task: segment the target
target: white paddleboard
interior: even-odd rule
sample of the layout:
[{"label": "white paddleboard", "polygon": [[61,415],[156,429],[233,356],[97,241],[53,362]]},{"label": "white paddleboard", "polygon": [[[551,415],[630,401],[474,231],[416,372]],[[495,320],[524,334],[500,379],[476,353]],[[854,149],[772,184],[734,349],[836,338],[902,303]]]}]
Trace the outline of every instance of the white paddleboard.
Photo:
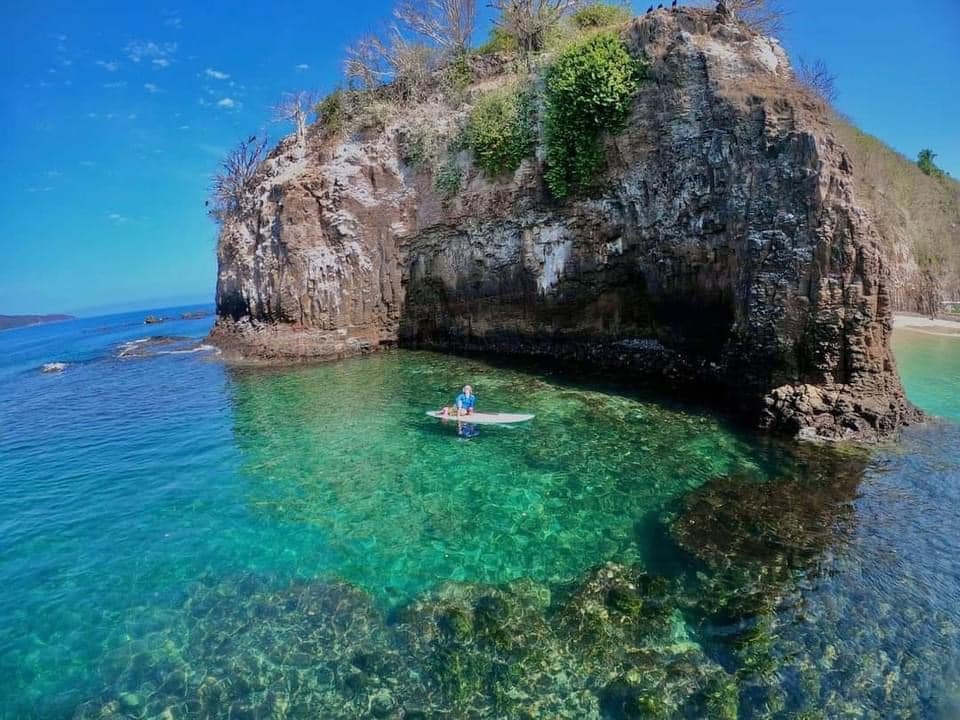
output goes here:
[{"label": "white paddleboard", "polygon": [[488,413],[476,413],[468,415],[462,415],[458,417],[455,412],[451,412],[449,415],[445,416],[439,411],[428,411],[426,414],[431,417],[451,421],[459,421],[472,424],[511,424],[525,422],[532,419],[536,416],[532,414]]}]

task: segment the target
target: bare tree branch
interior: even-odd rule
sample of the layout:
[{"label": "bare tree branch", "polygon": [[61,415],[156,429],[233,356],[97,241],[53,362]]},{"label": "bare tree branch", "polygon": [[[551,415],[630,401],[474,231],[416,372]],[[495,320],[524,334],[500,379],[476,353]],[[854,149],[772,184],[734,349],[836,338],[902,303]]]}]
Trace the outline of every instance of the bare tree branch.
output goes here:
[{"label": "bare tree branch", "polygon": [[434,68],[435,52],[425,45],[409,41],[396,26],[391,26],[387,40],[375,34],[367,35],[348,50],[345,68],[347,79],[358,84],[364,89],[371,90],[383,85],[390,84],[397,99],[413,99],[427,83]]},{"label": "bare tree branch", "polygon": [[396,7],[393,13],[398,22],[413,33],[452,55],[458,55],[466,52],[475,26],[476,14],[476,0],[403,0]]},{"label": "bare tree branch", "polygon": [[563,16],[575,10],[582,4],[582,0],[491,0],[489,6],[499,13],[494,22],[517,41],[519,47],[524,53],[537,52],[543,49],[548,31],[554,27]]},{"label": "bare tree branch", "polygon": [[722,0],[718,5],[724,5],[730,13],[754,31],[765,35],[778,36],[783,32],[786,13],[777,0]]},{"label": "bare tree branch", "polygon": [[294,122],[298,142],[302,145],[305,140],[308,115],[311,110],[316,104],[318,99],[315,93],[302,91],[294,93],[285,93],[280,101],[274,109],[274,120],[281,122]]},{"label": "bare tree branch", "polygon": [[819,59],[810,64],[800,57],[795,77],[799,85],[819,97],[827,103],[832,104],[836,101],[838,94],[836,86],[836,78],[823,61]]},{"label": "bare tree branch", "polygon": [[207,202],[211,216],[219,222],[236,213],[242,208],[245,196],[263,159],[267,143],[267,137],[265,133],[262,138],[254,134],[236,147],[221,163],[218,171],[213,177],[210,198]]}]

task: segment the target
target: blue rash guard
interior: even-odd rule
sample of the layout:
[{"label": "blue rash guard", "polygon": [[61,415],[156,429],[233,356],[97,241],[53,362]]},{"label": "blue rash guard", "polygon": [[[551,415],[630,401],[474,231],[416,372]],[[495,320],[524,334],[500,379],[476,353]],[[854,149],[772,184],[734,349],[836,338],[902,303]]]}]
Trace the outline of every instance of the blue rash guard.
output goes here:
[{"label": "blue rash guard", "polygon": [[467,396],[463,393],[460,393],[456,399],[455,405],[458,409],[467,410],[473,410],[476,402],[476,396],[474,395]]}]

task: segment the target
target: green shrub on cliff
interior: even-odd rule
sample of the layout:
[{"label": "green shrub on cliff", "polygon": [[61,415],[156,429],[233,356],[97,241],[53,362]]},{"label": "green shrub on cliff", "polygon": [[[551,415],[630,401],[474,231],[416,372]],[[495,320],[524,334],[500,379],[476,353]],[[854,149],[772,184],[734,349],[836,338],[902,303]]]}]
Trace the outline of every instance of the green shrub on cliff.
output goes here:
[{"label": "green shrub on cliff", "polygon": [[935,164],[934,159],[938,154],[929,149],[922,149],[918,155],[917,165],[923,173],[929,176],[939,178],[943,177],[947,174]]},{"label": "green shrub on cliff", "polygon": [[584,7],[578,10],[573,14],[571,19],[576,26],[583,30],[606,27],[627,22],[632,18],[633,14],[630,8],[623,4],[616,4],[599,2]]},{"label": "green shrub on cliff", "polygon": [[321,100],[316,106],[314,110],[317,120],[327,132],[332,133],[338,132],[343,128],[345,118],[344,97],[344,93],[342,89],[337,89]]},{"label": "green shrub on cliff", "polygon": [[449,200],[455,197],[461,190],[463,174],[461,169],[457,163],[456,158],[451,156],[441,165],[436,169],[434,177],[434,187],[436,192],[445,200]]},{"label": "green shrub on cliff", "polygon": [[496,90],[480,97],[471,113],[466,131],[466,142],[474,157],[475,163],[489,175],[494,176],[513,171],[532,153],[535,142],[532,94],[528,89],[519,87]]},{"label": "green shrub on cliff", "polygon": [[603,164],[601,133],[619,131],[623,126],[646,69],[645,64],[632,58],[623,42],[611,32],[601,32],[564,50],[546,73],[546,112],[545,135],[547,154],[546,182],[556,197],[564,197],[574,190],[590,183]]},{"label": "green shrub on cliff", "polygon": [[498,26],[494,26],[491,30],[487,41],[473,52],[478,55],[490,55],[500,53],[512,54],[518,52],[518,45],[515,38],[502,28]]}]

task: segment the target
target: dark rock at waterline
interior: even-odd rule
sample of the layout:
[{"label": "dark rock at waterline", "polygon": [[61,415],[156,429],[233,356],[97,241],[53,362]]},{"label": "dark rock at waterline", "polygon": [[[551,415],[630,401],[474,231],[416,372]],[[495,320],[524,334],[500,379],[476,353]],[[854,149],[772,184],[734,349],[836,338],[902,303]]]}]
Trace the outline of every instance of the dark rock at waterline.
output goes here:
[{"label": "dark rock at waterline", "polygon": [[153,324],[161,324],[165,322],[166,318],[158,316],[150,315],[144,319],[144,324],[150,325]]},{"label": "dark rock at waterline", "polygon": [[191,311],[182,313],[180,317],[183,320],[193,320],[202,319],[207,317],[211,314],[206,311]]},{"label": "dark rock at waterline", "polygon": [[62,362],[50,362],[52,363],[47,363],[41,366],[40,371],[45,374],[52,374],[61,373],[66,370],[69,364]]}]

